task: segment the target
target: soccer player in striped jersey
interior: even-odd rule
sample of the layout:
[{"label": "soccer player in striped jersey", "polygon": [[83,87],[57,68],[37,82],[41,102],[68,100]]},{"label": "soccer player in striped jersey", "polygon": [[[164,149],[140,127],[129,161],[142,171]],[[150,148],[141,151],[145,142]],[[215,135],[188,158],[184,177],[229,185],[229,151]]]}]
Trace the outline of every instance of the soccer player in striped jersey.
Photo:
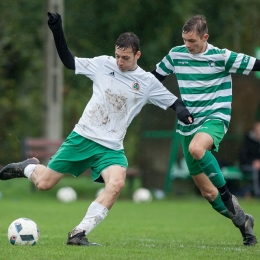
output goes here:
[{"label": "soccer player in striped jersey", "polygon": [[178,82],[181,98],[184,103],[194,117],[194,123],[190,125],[185,125],[179,120],[177,130],[180,135],[182,145],[185,159],[191,176],[201,192],[202,196],[206,198],[215,210],[232,220],[235,226],[238,227],[243,237],[243,244],[247,246],[255,245],[257,240],[253,232],[254,220],[252,216],[245,213],[239,204],[236,197],[231,194],[226,185],[226,183],[218,163],[211,151],[211,150],[218,151],[219,145],[225,134],[229,126],[231,115],[232,89],[232,84],[231,73],[248,74],[253,70],[260,70],[260,61],[253,57],[243,54],[234,52],[227,49],[220,49],[208,43],[209,38],[207,25],[205,17],[201,15],[196,15],[188,20],[184,25],[182,31],[182,37],[185,45],[173,47],[167,55],[157,64],[156,69],[151,72],[161,81],[171,73],[175,73]]}]

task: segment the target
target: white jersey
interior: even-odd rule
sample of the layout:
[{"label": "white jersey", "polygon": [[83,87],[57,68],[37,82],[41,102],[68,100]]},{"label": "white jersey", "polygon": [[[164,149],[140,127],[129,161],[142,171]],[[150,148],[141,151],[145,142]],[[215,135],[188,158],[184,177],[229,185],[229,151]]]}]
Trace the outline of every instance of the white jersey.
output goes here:
[{"label": "white jersey", "polygon": [[101,56],[93,58],[79,58],[75,57],[75,73],[84,75],[90,78],[93,82],[93,94],[84,111],[78,123],[73,130],[80,135],[104,146],[114,150],[123,149],[123,142],[127,128],[133,119],[141,110],[144,105],[148,103],[158,106],[166,110],[170,106],[176,101],[177,97],[170,92],[150,73],[145,71],[139,67],[133,71],[122,72],[118,69],[115,57],[105,56]]}]

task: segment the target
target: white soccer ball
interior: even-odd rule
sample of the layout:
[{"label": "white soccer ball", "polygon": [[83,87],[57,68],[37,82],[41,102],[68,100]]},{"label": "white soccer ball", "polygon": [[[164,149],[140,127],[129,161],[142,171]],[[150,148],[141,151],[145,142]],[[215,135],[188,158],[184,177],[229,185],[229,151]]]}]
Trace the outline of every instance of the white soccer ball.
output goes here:
[{"label": "white soccer ball", "polygon": [[134,192],[133,197],[133,201],[137,203],[146,202],[151,202],[153,197],[152,196],[151,192],[148,189],[144,188],[139,188]]},{"label": "white soccer ball", "polygon": [[60,188],[57,193],[57,197],[59,201],[66,203],[72,202],[77,200],[77,194],[75,190],[73,188],[69,187],[62,187],[64,188]]},{"label": "white soccer ball", "polygon": [[7,234],[9,242],[13,245],[35,245],[39,239],[40,233],[39,229],[36,223],[30,219],[26,218],[21,218],[14,220],[9,226]]}]

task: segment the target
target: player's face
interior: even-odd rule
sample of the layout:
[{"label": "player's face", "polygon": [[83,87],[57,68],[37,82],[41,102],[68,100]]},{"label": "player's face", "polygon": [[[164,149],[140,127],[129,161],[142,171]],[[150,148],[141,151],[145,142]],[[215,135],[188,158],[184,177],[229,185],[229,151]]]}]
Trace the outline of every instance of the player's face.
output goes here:
[{"label": "player's face", "polygon": [[117,48],[115,48],[115,56],[117,65],[120,71],[124,72],[134,70],[137,68],[137,61],[140,57],[141,56],[141,52],[139,51],[134,55],[132,48],[128,48],[124,50]]},{"label": "player's face", "polygon": [[196,32],[189,32],[187,33],[182,33],[182,37],[185,45],[190,54],[194,54],[203,53],[206,49],[207,45],[207,41],[209,37],[209,35],[207,34],[203,34],[205,35],[201,38]]}]

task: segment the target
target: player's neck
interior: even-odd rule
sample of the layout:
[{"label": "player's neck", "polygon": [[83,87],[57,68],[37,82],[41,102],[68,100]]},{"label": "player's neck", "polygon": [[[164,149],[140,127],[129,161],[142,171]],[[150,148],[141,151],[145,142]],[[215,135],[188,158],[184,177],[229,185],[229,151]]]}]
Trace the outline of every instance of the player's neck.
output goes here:
[{"label": "player's neck", "polygon": [[208,44],[206,41],[205,45],[204,45],[202,50],[201,53],[203,53],[207,50]]},{"label": "player's neck", "polygon": [[133,68],[127,71],[135,71],[138,67],[137,63],[136,66]]}]

